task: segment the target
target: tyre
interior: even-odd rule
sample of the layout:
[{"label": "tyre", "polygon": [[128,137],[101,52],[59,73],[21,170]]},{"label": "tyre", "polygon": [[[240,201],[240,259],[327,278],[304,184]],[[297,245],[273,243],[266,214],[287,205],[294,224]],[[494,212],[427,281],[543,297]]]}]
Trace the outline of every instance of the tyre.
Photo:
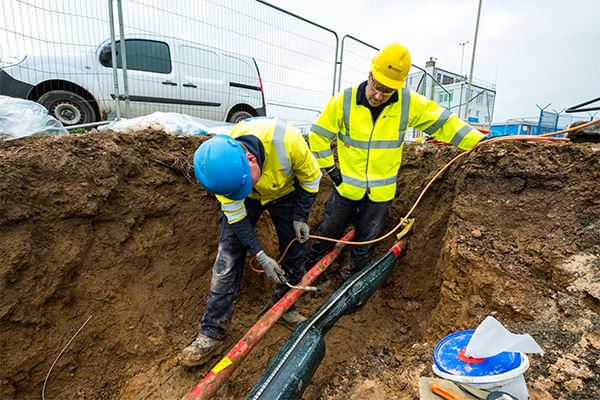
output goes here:
[{"label": "tyre", "polygon": [[48,92],[43,95],[39,98],[38,102],[48,109],[50,115],[57,119],[65,126],[70,126],[89,123],[96,122],[96,114],[90,103],[79,95],[72,92],[57,90]]},{"label": "tyre", "polygon": [[246,111],[237,111],[231,115],[227,121],[228,122],[233,123],[235,124],[249,118],[255,117],[253,115]]}]

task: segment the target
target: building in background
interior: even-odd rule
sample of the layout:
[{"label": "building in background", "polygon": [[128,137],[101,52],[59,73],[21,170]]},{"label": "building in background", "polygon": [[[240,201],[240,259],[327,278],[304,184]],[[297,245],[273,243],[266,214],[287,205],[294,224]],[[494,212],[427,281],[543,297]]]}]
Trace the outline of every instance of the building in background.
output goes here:
[{"label": "building in background", "polygon": [[493,118],[496,93],[494,84],[477,79],[473,79],[471,83],[470,98],[467,111],[466,107],[469,82],[467,76],[458,74],[441,69],[436,66],[436,61],[431,58],[426,63],[424,70],[420,69],[408,75],[406,85],[410,89],[414,90],[440,105],[447,108],[475,127],[484,130],[489,130]]}]

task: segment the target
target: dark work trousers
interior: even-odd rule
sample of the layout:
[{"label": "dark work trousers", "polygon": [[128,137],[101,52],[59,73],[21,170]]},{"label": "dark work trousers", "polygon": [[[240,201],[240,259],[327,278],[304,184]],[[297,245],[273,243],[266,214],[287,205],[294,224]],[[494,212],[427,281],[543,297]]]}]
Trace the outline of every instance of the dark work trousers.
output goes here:
[{"label": "dark work trousers", "polygon": [[[391,209],[392,201],[380,202],[372,202],[366,194],[362,199],[357,201],[348,199],[340,195],[334,187],[325,205],[323,218],[318,229],[317,235],[330,238],[339,239],[343,236],[348,225],[354,216],[355,233],[353,241],[360,242],[373,240],[379,236]],[[376,243],[363,245],[351,245],[350,264],[341,273],[347,279],[370,263]],[[308,261],[307,268],[311,268],[327,254],[336,243],[320,239],[314,239],[308,254]]]},{"label": "dark work trousers", "polygon": [[[221,224],[221,231],[217,257],[213,266],[211,288],[206,300],[206,310],[201,321],[202,333],[211,338],[221,340],[225,338],[227,326],[231,319],[240,291],[244,266],[248,248],[243,246],[229,225],[223,214]],[[269,212],[277,233],[279,242],[279,251],[281,255],[295,236],[293,225],[292,214],[296,201],[296,192],[292,193],[263,205],[259,201],[247,198],[245,204],[247,215],[254,228],[264,210]],[[290,284],[296,285],[302,278],[306,261],[307,243],[300,244],[295,240],[281,263]],[[274,304],[290,289],[286,284],[275,284],[271,297]],[[267,254],[278,261],[279,255]],[[264,290],[261,286],[255,290]],[[293,304],[290,310],[294,309]]]}]

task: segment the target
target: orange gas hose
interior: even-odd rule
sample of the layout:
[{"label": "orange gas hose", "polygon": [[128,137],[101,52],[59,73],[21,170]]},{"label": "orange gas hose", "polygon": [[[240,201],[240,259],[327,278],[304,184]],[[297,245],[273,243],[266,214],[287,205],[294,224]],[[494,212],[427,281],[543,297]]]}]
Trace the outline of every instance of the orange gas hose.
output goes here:
[{"label": "orange gas hose", "polygon": [[[558,138],[550,137],[557,135],[574,131],[594,124],[600,122],[600,118],[582,125],[564,130],[540,135],[520,135],[496,137],[483,141],[478,142],[471,149],[460,154],[449,162],[430,180],[421,193],[410,210],[394,228],[386,234],[376,239],[362,242],[346,241],[314,235],[309,235],[309,238],[325,240],[345,244],[356,245],[371,244],[383,240],[393,234],[408,218],[415,209],[426,192],[434,181],[451,165],[460,158],[469,154],[477,148],[488,143],[503,141],[527,141],[532,142],[536,141],[553,142],[567,142],[571,140],[567,138]],[[294,238],[288,245],[278,262],[281,262],[291,245],[296,239]],[[264,272],[261,270],[257,270],[252,267],[252,263],[250,263],[252,269],[257,272]]]}]

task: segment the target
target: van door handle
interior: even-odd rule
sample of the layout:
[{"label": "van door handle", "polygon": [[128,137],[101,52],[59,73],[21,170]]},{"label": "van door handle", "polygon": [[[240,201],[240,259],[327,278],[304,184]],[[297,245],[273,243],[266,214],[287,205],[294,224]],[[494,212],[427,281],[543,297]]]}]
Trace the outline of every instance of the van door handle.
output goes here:
[{"label": "van door handle", "polygon": [[198,86],[192,83],[188,83],[181,85],[184,87],[198,88],[196,87]]},{"label": "van door handle", "polygon": [[162,84],[166,85],[177,86],[177,83],[173,82],[169,80],[165,81],[163,81]]}]

